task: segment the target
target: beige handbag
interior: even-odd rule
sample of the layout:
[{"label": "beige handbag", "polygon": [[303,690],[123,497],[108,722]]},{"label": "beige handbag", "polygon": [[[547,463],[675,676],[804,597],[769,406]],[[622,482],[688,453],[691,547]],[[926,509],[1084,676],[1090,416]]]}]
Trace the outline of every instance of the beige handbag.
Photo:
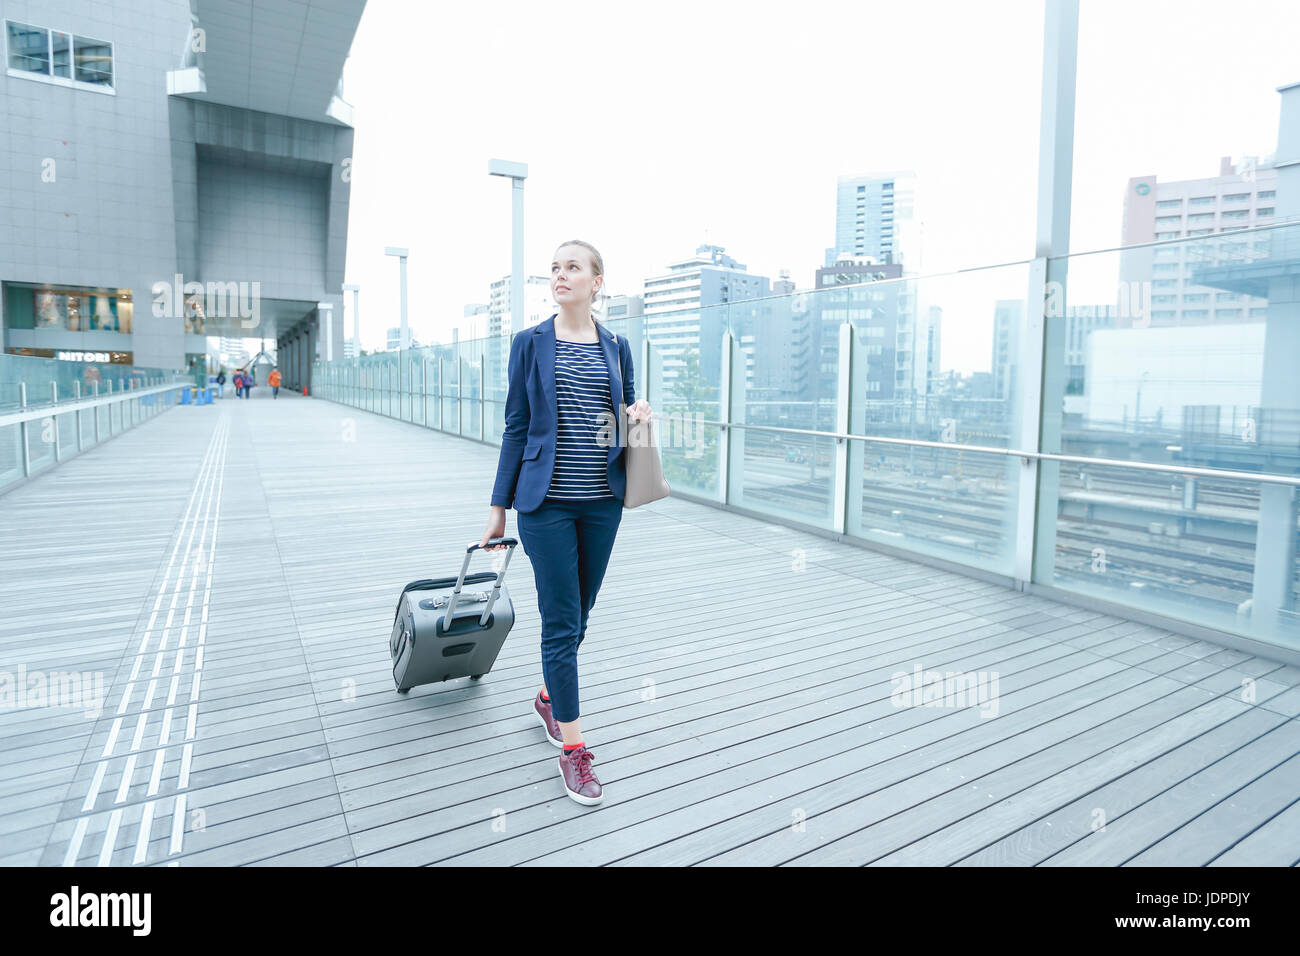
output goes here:
[{"label": "beige handbag", "polygon": [[626,484],[624,507],[630,509],[669,496],[671,489],[664,477],[657,440],[654,434],[654,418],[649,421],[628,423],[627,444],[624,453],[626,460]]},{"label": "beige handbag", "polygon": [[[623,507],[630,509],[668,496],[671,490],[663,474],[659,450],[651,421],[646,422],[628,423],[625,453],[626,486]],[[613,339],[617,344],[617,335]]]}]

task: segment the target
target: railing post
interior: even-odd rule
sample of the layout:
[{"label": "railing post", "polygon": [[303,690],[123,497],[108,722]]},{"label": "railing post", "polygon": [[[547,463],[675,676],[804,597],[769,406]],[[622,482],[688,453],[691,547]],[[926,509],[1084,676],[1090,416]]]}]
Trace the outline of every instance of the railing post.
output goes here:
[{"label": "railing post", "polygon": [[[96,445],[102,441],[101,434],[99,414],[99,406],[95,405],[92,410],[94,420]],[[97,399],[99,396],[99,380],[93,381],[93,397]]]},{"label": "railing post", "polygon": [[731,499],[731,474],[730,465],[732,437],[738,430],[732,430],[729,426],[732,421],[732,384],[735,344],[732,332],[728,329],[723,332],[722,341],[719,398],[719,421],[723,422],[719,445],[720,499],[725,506]]},{"label": "railing post", "polygon": [[[19,425],[22,450],[22,465],[24,478],[29,477],[31,473],[31,464],[28,440],[29,432],[29,423],[25,418]],[[20,407],[25,410],[28,406],[26,386],[26,382],[19,382],[19,391]]]},{"label": "railing post", "polygon": [[[849,433],[850,409],[853,336],[853,325],[848,321],[843,321],[839,327],[838,338],[838,371],[835,431],[842,434]],[[832,530],[842,535],[845,531],[849,488],[849,445],[846,439],[837,438],[833,458]],[[814,449],[814,462],[817,455]]]},{"label": "railing post", "polygon": [[[51,419],[51,423],[53,427],[54,439],[54,450],[56,463],[61,461],[61,446],[59,434],[59,424],[56,410],[52,410]],[[58,393],[57,382],[50,382],[51,390],[51,401],[52,405],[57,406],[58,402]]]},{"label": "railing post", "polygon": [[[1020,342],[1020,366],[1016,371],[1015,419],[1011,433],[1016,448],[1038,452],[1060,448],[1061,409],[1059,396],[1063,392],[1067,256],[1070,250],[1070,209],[1074,162],[1074,123],[1079,37],[1079,0],[1060,0],[1048,4],[1043,27],[1042,101],[1039,110],[1038,177],[1038,209],[1034,232],[1034,260],[1030,265],[1025,304],[1025,323]],[[1020,587],[1037,580],[1050,585],[1056,563],[1056,518],[1061,463],[1022,458],[1017,486],[1016,546],[1012,572]],[[1045,316],[1051,290],[1050,301],[1062,303],[1061,315]]]},{"label": "railing post", "polygon": [[80,404],[82,397],[81,381],[74,381],[74,400],[78,406],[74,412],[74,420],[77,442],[77,449],[79,453],[83,450],[83,444],[81,424],[81,414]]},{"label": "railing post", "polygon": [[463,437],[463,414],[464,400],[465,366],[463,356],[458,354],[456,359],[458,376],[457,389],[457,434]]},{"label": "railing post", "polygon": [[485,365],[485,360],[484,353],[480,352],[478,359],[479,387],[479,402],[480,418],[479,433],[478,437],[480,441],[484,441],[485,431],[485,416],[486,412],[485,391],[485,384],[486,382],[484,373]]},{"label": "railing post", "polygon": [[445,371],[444,358],[440,355],[437,360],[438,364],[438,374],[436,398],[437,416],[437,426],[439,430],[444,430],[443,391],[445,380]]}]

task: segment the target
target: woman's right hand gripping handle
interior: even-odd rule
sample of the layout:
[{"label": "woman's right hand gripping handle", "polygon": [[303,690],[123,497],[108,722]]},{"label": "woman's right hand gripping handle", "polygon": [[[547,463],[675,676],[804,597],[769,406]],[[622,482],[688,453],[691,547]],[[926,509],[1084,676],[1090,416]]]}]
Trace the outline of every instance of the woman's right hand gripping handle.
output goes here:
[{"label": "woman's right hand gripping handle", "polygon": [[479,546],[485,550],[503,550],[509,546],[502,543],[491,548],[487,547],[487,542],[493,538],[504,537],[506,526],[506,509],[501,506],[491,506],[487,526]]}]

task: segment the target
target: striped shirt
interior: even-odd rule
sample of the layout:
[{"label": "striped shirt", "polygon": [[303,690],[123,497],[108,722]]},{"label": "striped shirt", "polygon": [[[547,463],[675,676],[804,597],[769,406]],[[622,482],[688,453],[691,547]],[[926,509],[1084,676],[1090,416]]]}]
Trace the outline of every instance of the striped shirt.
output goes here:
[{"label": "striped shirt", "polygon": [[557,413],[557,439],[555,467],[546,498],[576,500],[605,499],[615,497],[609,488],[607,478],[608,447],[597,444],[597,434],[603,423],[606,435],[612,434],[613,410],[608,369],[600,341],[589,343],[572,342],[556,338],[555,376]]}]

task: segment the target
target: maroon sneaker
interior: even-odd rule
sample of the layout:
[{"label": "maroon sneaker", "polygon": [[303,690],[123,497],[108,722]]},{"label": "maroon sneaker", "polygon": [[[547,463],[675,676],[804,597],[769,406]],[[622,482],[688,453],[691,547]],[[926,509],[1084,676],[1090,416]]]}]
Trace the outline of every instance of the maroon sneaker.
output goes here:
[{"label": "maroon sneaker", "polygon": [[547,732],[551,742],[558,747],[563,747],[563,741],[562,734],[557,721],[553,717],[551,703],[542,700],[540,690],[535,698],[534,709]]},{"label": "maroon sneaker", "polygon": [[593,754],[583,745],[567,753],[562,753],[558,760],[559,769],[567,794],[577,802],[587,805],[599,804],[603,798],[602,786],[591,768],[595,759]]}]

